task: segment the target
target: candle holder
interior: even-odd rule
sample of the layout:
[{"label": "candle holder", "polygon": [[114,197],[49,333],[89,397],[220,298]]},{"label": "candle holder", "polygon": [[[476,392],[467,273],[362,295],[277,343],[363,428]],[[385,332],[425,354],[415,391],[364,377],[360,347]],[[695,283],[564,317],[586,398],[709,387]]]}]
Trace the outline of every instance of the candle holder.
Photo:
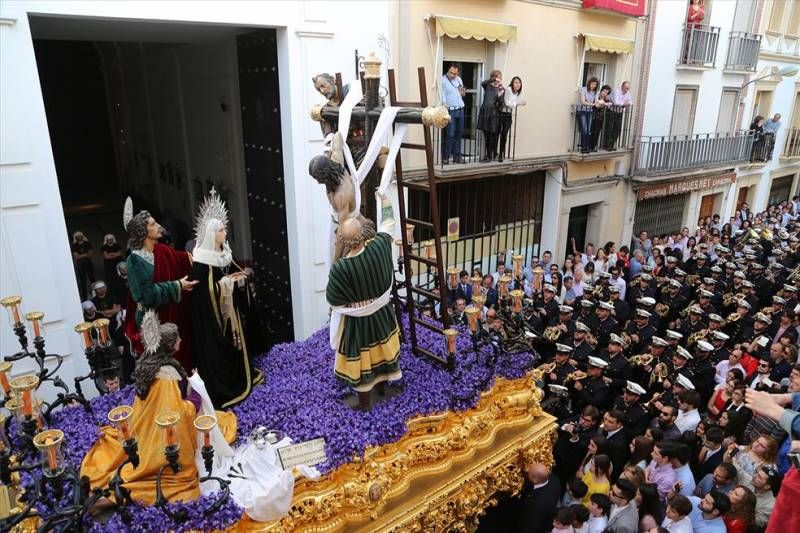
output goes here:
[{"label": "candle holder", "polygon": [[3,398],[3,402],[0,402],[0,406],[2,406],[6,399],[10,398],[11,392],[11,388],[9,380],[9,376],[13,366],[13,363],[9,361],[2,361],[0,364],[0,389],[2,389],[4,400]]},{"label": "candle holder", "polygon": [[40,382],[39,378],[31,374],[15,377],[10,382],[12,392],[21,402],[21,414],[19,418],[22,431],[25,435],[32,439],[37,430],[37,418],[34,414],[34,409],[37,404],[35,392]]},{"label": "candle holder", "polygon": [[459,279],[459,269],[454,267],[447,268],[448,282],[448,287],[452,289],[457,288]]},{"label": "candle holder", "polygon": [[132,425],[133,408],[130,406],[117,406],[109,412],[107,416],[108,419],[118,432],[123,444],[123,448],[127,455],[130,463],[136,468],[139,466],[138,446]]},{"label": "candle holder", "polygon": [[480,318],[483,319],[483,311],[486,300],[486,297],[479,293],[477,295],[473,292],[472,300],[472,304],[477,307],[480,313]]},{"label": "candle holder", "polygon": [[201,449],[201,455],[204,461],[204,465],[206,469],[207,475],[211,475],[213,467],[214,448],[211,444],[211,431],[217,426],[217,420],[215,416],[211,415],[201,415],[194,419],[194,426],[202,436],[203,440],[203,445]]},{"label": "candle holder", "polygon": [[179,459],[180,446],[177,433],[177,425],[180,420],[180,414],[173,411],[166,411],[156,416],[155,422],[162,432],[164,447],[164,454],[167,462],[160,467],[156,479],[156,505],[169,516],[174,520],[180,522],[184,521],[188,518],[188,514],[185,509],[181,509],[176,512],[170,511],[167,507],[167,500],[163,493],[162,486],[162,479],[164,471],[168,466],[175,475],[181,470]]},{"label": "candle holder", "polygon": [[532,286],[534,294],[541,294],[543,289],[544,279],[544,268],[538,265],[532,269],[533,275]]},{"label": "candle holder", "polygon": [[512,299],[512,308],[514,313],[518,314],[522,312],[522,300],[524,296],[524,291],[519,289],[513,290],[509,293]]},{"label": "candle holder", "polygon": [[513,280],[510,275],[505,274],[500,276],[498,280],[499,291],[499,295],[501,299],[505,300],[509,297],[508,290],[508,286]]},{"label": "candle holder", "polygon": [[482,277],[476,274],[471,277],[470,280],[472,284],[472,292],[473,302],[475,297],[481,295],[481,289]]},{"label": "candle holder", "polygon": [[408,223],[407,223],[405,227],[406,231],[406,240],[409,245],[413,244],[414,242],[414,231],[415,227],[414,224]]},{"label": "candle holder", "polygon": [[455,340],[458,335],[458,330],[452,328],[448,328],[442,331],[445,337],[447,353],[448,357],[453,357],[455,354]]},{"label": "candle holder", "polygon": [[24,324],[21,319],[21,312],[20,308],[22,299],[20,296],[10,296],[0,299],[0,303],[7,311],[9,322],[20,343],[22,350],[6,359],[13,360],[17,360],[27,355],[28,351],[27,347],[28,343]]},{"label": "candle holder", "polygon": [[82,389],[81,382],[90,378],[101,395],[108,392],[104,382],[104,374],[110,371],[121,377],[121,356],[114,348],[108,332],[109,320],[103,318],[90,322],[83,322],[76,325],[74,329],[81,338],[86,358],[91,371],[86,375],[75,378],[75,387],[78,394],[82,396]]},{"label": "candle holder", "polygon": [[46,477],[53,478],[59,477],[63,473],[65,468],[63,452],[61,448],[64,436],[63,432],[57,429],[47,429],[36,434],[32,442],[41,455],[43,473]]},{"label": "candle holder", "polygon": [[94,329],[97,335],[97,343],[103,346],[108,346],[111,344],[108,329],[110,323],[109,319],[105,318],[101,318],[96,320],[91,323],[92,328]]},{"label": "candle holder", "polygon": [[435,251],[434,247],[436,242],[432,239],[421,242],[421,244],[425,250],[425,254],[426,258],[431,260],[435,258]]},{"label": "candle holder", "polygon": [[513,270],[515,280],[516,279],[520,279],[522,276],[522,265],[524,260],[524,256],[518,254],[512,256]]}]

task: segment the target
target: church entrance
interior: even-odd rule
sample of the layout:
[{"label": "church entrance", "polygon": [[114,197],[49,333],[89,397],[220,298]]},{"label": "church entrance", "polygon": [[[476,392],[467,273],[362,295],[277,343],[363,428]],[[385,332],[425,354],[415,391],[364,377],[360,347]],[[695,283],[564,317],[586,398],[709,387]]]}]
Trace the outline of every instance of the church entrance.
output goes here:
[{"label": "church entrance", "polygon": [[276,32],[243,27],[83,18],[31,17],[30,25],[66,224],[70,237],[81,231],[92,245],[91,268],[75,269],[81,300],[91,299],[90,279],[103,280],[112,288],[118,283],[115,265],[125,257],[104,261],[102,251],[106,235],[113,235],[124,252],[128,236],[121,224],[124,198],[131,195],[135,211],[147,208],[167,230],[167,241],[177,249],[190,251],[194,244],[192,229],[196,208],[213,186],[226,202],[231,216],[227,236],[238,265],[252,268],[262,321],[270,343],[293,340],[293,326],[281,139]]}]

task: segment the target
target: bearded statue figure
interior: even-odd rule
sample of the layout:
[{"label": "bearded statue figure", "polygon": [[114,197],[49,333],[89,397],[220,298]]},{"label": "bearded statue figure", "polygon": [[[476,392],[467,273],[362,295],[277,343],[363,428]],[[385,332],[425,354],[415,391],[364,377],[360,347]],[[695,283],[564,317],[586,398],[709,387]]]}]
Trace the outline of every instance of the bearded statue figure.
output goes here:
[{"label": "bearded statue figure", "polygon": [[[371,239],[375,234],[375,226],[373,222],[359,213],[360,206],[356,206],[355,185],[353,180],[345,168],[344,163],[343,149],[344,141],[341,134],[337,133],[333,137],[330,153],[315,156],[309,164],[309,174],[319,183],[325,186],[327,197],[333,212],[334,224],[338,225],[350,217],[356,217],[366,237]],[[336,229],[336,237],[332,257],[334,261],[338,260],[346,251],[344,243],[338,236],[339,229]]]}]

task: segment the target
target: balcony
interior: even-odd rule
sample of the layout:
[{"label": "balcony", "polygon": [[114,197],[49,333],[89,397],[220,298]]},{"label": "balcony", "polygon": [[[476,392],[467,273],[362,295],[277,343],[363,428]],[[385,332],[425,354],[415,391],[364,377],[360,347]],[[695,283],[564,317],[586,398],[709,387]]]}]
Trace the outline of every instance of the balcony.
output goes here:
[{"label": "balcony", "polygon": [[701,169],[711,167],[731,166],[750,160],[754,141],[754,132],[741,131],[734,133],[718,133],[668,136],[647,136],[639,139],[638,153],[633,169],[636,175],[648,176]]},{"label": "balcony", "polygon": [[771,160],[775,142],[775,134],[771,132],[765,132],[763,133],[754,135],[750,158],[750,163],[765,163]]},{"label": "balcony", "polygon": [[800,128],[789,128],[787,132],[786,138],[782,155],[782,158],[789,159],[800,158]]},{"label": "balcony", "polygon": [[[495,145],[495,156],[489,161],[487,157],[487,149],[485,132],[477,128],[480,111],[479,107],[468,107],[464,109],[463,134],[455,143],[460,149],[460,158],[455,155],[455,146],[447,147],[447,140],[456,126],[453,120],[446,130],[433,129],[434,165],[438,167],[454,167],[484,163],[511,161],[515,159],[517,115],[516,109],[511,116],[510,125],[504,135],[505,139],[498,133]],[[449,157],[445,158],[445,149],[449,150]],[[503,119],[499,119],[499,125],[503,125]]]},{"label": "balcony", "polygon": [[573,128],[573,139],[571,151],[583,154],[610,152],[631,148],[631,106],[612,106],[600,109],[590,105],[573,105],[571,111]]},{"label": "balcony", "polygon": [[759,52],[761,44],[761,35],[737,31],[730,33],[729,44],[725,66],[726,70],[750,72],[755,72],[757,65]]},{"label": "balcony", "polygon": [[714,68],[719,40],[720,34],[720,28],[711,26],[696,24],[685,24],[683,28],[683,33],[681,51],[678,63],[679,67],[702,69]]}]

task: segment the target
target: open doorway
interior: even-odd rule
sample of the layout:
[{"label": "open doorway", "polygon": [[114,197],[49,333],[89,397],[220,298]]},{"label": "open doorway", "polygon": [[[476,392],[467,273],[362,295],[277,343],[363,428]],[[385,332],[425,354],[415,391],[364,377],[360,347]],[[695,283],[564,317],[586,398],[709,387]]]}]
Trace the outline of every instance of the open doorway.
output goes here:
[{"label": "open doorway", "polygon": [[225,201],[230,212],[229,241],[238,264],[253,268],[263,324],[271,343],[292,340],[293,332],[280,121],[276,30],[228,26],[85,18],[31,17],[30,24],[68,234],[82,232],[92,246],[91,265],[81,268],[80,298],[91,299],[90,278],[105,281],[121,304],[128,295],[115,267],[124,257],[105,262],[101,253],[105,235],[113,234],[124,254],[128,238],[122,225],[122,207],[126,196],[132,196],[135,211],[147,208],[167,230],[167,242],[178,249],[191,251],[193,222],[197,206],[213,186]]}]

